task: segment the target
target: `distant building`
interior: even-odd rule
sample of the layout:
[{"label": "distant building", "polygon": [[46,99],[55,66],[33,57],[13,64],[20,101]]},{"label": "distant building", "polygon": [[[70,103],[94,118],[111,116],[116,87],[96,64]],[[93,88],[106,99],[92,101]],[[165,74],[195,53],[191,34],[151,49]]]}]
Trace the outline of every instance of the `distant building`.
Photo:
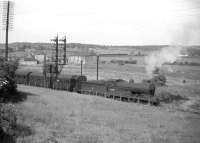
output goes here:
[{"label": "distant building", "polygon": [[20,65],[37,65],[38,63],[38,61],[32,58],[22,58],[24,59],[20,59],[19,62]]},{"label": "distant building", "polygon": [[35,59],[40,63],[43,63],[44,61],[44,59],[45,55],[35,55]]},{"label": "distant building", "polygon": [[66,61],[67,59],[66,63],[69,64],[81,64],[81,61],[83,61],[83,64],[90,63],[88,62],[92,62],[95,60],[92,60],[95,55],[95,53],[92,53],[88,51],[67,51],[67,57]]},{"label": "distant building", "polygon": [[81,62],[82,60],[84,65],[86,62],[86,58],[83,56],[69,56],[68,59],[68,64],[81,64]]}]

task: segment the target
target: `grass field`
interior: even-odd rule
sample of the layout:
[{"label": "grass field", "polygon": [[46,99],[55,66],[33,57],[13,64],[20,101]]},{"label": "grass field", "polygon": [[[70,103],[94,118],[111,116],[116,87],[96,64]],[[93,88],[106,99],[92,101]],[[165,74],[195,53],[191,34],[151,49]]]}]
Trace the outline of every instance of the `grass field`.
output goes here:
[{"label": "grass field", "polygon": [[[110,63],[110,62],[105,60],[111,60],[116,58],[118,57],[104,57],[100,58],[99,69],[99,79],[117,78],[121,78],[126,80],[133,79],[135,80],[133,81],[139,82],[143,80],[144,79],[151,78],[147,75],[144,63],[144,57],[133,56],[133,60],[137,60],[139,62],[136,64],[126,64],[122,65]],[[174,83],[174,81],[179,81],[186,80],[200,83],[200,66],[180,65],[163,65],[161,69],[164,74],[166,75],[169,82],[171,84],[170,82]],[[93,80],[96,79],[96,61],[83,65],[83,74],[87,76],[88,78]],[[68,64],[70,65],[65,65],[62,71],[62,74],[81,74],[81,65],[79,64],[74,65],[72,64]],[[19,68],[27,70],[39,71],[42,72],[42,65],[37,65],[33,66],[22,66]],[[198,60],[200,61],[200,58],[193,58],[193,59]],[[188,62],[192,60],[192,59],[186,59]],[[106,61],[106,63],[101,63],[101,61]],[[179,84],[181,83],[176,83]]]},{"label": "grass field", "polygon": [[[157,107],[134,103],[126,103],[88,95],[83,95],[61,91],[57,91],[48,89],[33,87],[19,85],[18,87],[19,91],[27,93],[26,101],[16,104],[17,108],[21,113],[20,119],[17,121],[20,123],[32,127],[32,135],[18,138],[19,143],[82,143],[199,143],[200,141],[200,85],[200,67],[196,66],[164,65],[162,68],[167,78],[167,87],[156,89],[156,94],[165,93],[167,92],[187,98],[187,100],[175,101],[169,104],[162,103],[161,106]],[[137,82],[149,78],[146,73],[144,65],[129,65],[131,64],[121,65],[108,63],[102,64],[99,65],[99,79],[120,78],[127,80],[132,79]],[[87,76],[88,79],[96,79],[96,65],[86,65],[83,66],[83,74]],[[80,74],[80,65],[66,65],[61,72],[64,74]],[[36,66],[28,67],[19,67],[22,69],[27,69],[41,72],[42,68],[41,64]]]},{"label": "grass field", "polygon": [[193,113],[186,110],[181,106],[176,107],[165,105],[158,107],[133,103],[126,103],[117,101],[94,96],[84,95],[62,91],[58,91],[42,88],[19,85],[18,90],[25,93],[27,97],[25,101],[16,104],[17,109],[22,113],[18,121],[20,123],[32,127],[32,135],[21,137],[17,139],[17,143],[198,143],[200,140],[200,128],[198,127],[200,124],[200,114]]}]

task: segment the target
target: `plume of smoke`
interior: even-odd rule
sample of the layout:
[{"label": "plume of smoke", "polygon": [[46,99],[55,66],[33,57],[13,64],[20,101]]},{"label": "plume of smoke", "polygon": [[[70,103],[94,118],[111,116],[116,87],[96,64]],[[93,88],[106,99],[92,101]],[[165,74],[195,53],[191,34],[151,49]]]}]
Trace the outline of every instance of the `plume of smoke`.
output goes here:
[{"label": "plume of smoke", "polygon": [[182,48],[182,46],[176,45],[172,46],[166,47],[163,48],[159,51],[154,52],[150,54],[146,57],[145,58],[146,66],[146,70],[149,77],[152,77],[153,73],[153,72],[155,69],[156,68],[161,68],[161,66],[165,63],[172,63],[176,61],[178,56],[179,56]]},{"label": "plume of smoke", "polygon": [[168,46],[163,48],[159,51],[158,51],[151,53],[146,57],[145,56],[146,71],[149,77],[152,77],[153,75],[153,71],[157,68],[159,68],[160,69],[163,64],[169,62],[167,63],[171,63],[175,62],[181,53],[182,50],[184,46],[187,46],[195,44],[199,44],[200,40],[200,20],[196,19],[195,20],[189,21],[184,25],[180,25],[179,29],[176,29],[176,30],[171,37],[172,37],[171,42],[172,43],[171,46]]}]

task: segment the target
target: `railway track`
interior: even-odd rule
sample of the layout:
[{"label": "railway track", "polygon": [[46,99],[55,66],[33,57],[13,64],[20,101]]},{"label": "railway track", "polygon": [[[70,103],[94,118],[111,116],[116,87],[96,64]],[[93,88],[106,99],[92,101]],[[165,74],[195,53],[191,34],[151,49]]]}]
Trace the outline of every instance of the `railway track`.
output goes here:
[{"label": "railway track", "polygon": [[153,99],[150,96],[147,100],[147,98],[138,97],[140,96],[135,97],[120,95],[122,96],[116,95],[111,95],[107,93],[100,93],[90,90],[81,90],[81,94],[85,94],[93,96],[97,96],[101,97],[115,100],[124,102],[141,103],[145,104],[154,105],[156,106],[160,104],[159,103],[158,101]]}]

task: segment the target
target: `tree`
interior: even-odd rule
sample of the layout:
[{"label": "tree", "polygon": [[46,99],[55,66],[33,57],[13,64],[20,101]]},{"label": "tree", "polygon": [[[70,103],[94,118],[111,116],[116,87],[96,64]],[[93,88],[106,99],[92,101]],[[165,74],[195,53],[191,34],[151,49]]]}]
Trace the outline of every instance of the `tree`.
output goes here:
[{"label": "tree", "polygon": [[12,93],[16,93],[17,86],[14,79],[15,75],[15,71],[17,70],[18,66],[18,61],[7,61],[3,59],[5,58],[0,58],[0,98],[7,99],[13,98],[12,97],[12,96],[16,95]]},{"label": "tree", "polygon": [[19,65],[17,60],[15,61],[5,61],[4,58],[0,58],[0,77],[5,77],[14,78],[15,74],[15,72],[18,68],[18,64]]}]

